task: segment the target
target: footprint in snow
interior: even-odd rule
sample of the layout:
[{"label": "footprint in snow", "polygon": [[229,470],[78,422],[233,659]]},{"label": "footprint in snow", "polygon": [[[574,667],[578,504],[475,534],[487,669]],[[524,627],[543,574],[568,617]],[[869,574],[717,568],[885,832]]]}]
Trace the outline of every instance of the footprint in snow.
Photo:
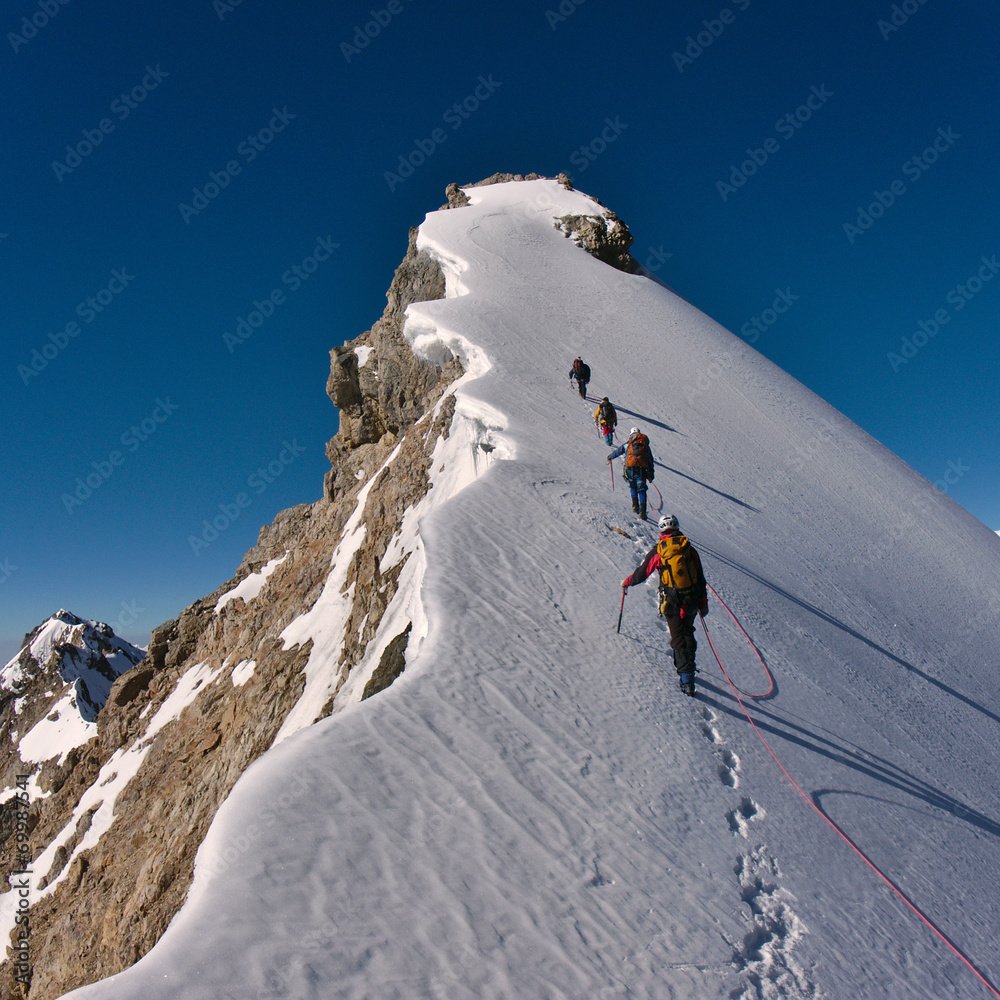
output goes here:
[{"label": "footprint in snow", "polygon": [[755,819],[762,818],[766,815],[763,809],[749,797],[744,797],[739,807],[730,811],[726,814],[730,829],[734,835],[738,835],[749,840],[749,822]]},{"label": "footprint in snow", "polygon": [[710,743],[717,744],[722,743],[722,738],[719,732],[712,723],[715,723],[717,717],[713,711],[705,706],[702,711],[702,717],[703,721],[700,725],[700,730],[705,737]]},{"label": "footprint in snow", "polygon": [[[750,853],[740,856],[734,869],[750,926],[739,943],[734,943],[733,964],[748,978],[742,988],[730,994],[733,1000],[759,1000],[772,997],[795,997],[801,1000],[819,1000],[821,994],[810,969],[800,964],[793,952],[808,930],[792,908],[794,897],[779,885],[780,873],[775,859],[767,855],[764,847],[756,847]],[[745,798],[744,805],[754,805]]]},{"label": "footprint in snow", "polygon": [[721,755],[722,762],[718,769],[719,776],[722,783],[729,787],[736,788],[739,786],[738,774],[740,762],[737,755],[728,750],[724,750]]}]

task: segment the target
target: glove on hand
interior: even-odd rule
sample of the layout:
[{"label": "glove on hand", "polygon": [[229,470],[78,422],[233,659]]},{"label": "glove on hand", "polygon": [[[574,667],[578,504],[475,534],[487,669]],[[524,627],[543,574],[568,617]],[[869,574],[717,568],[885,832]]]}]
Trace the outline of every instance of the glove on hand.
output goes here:
[{"label": "glove on hand", "polygon": [[629,586],[629,582],[630,578],[626,578],[626,579],[622,581],[622,586],[623,590],[627,590]]}]

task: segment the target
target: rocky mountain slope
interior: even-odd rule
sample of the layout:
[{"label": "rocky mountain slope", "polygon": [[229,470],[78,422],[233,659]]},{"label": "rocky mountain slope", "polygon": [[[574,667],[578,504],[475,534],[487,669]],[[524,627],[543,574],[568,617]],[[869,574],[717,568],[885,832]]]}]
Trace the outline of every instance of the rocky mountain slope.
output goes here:
[{"label": "rocky mountain slope", "polygon": [[[446,294],[440,264],[415,248],[416,229],[392,281],[382,317],[360,337],[332,350],[327,392],[340,414],[340,427],[326,448],[331,464],[320,500],[284,511],[262,531],[233,578],[153,631],[147,655],[128,669],[102,673],[107,691],[83,675],[73,680],[75,703],[96,722],[77,745],[50,758],[39,748],[8,762],[2,796],[5,819],[26,801],[32,860],[29,948],[15,952],[17,899],[9,890],[0,900],[0,924],[12,941],[0,971],[0,997],[50,998],[128,967],[151,948],[184,901],[192,876],[194,856],[219,806],[247,767],[278,741],[338,709],[381,691],[405,668],[405,651],[413,623],[406,608],[393,608],[393,599],[414,547],[403,542],[405,513],[428,492],[434,448],[453,432],[454,400],[449,391],[470,360],[447,352],[433,361],[418,359],[401,334],[407,305]],[[625,226],[595,202],[594,214],[555,223],[584,249],[616,266],[632,269]],[[21,660],[13,667],[2,723],[14,747],[51,706],[18,704],[17,685],[31,672]],[[488,455],[490,445],[473,431],[468,438],[474,459]],[[3,851],[9,861],[16,846],[13,823],[5,821]],[[292,625],[312,609],[318,622],[308,636]],[[454,184],[448,188],[449,205],[461,205],[464,195]],[[500,174],[481,183],[522,179]],[[31,771],[30,783],[16,778]]]}]

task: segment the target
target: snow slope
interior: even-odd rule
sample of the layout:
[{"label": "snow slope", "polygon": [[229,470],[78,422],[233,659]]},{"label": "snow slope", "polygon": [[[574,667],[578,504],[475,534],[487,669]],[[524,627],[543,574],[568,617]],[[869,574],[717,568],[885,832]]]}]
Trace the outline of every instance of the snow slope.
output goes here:
[{"label": "snow slope", "polygon": [[[710,581],[755,639],[776,679],[775,693],[747,709],[789,774],[995,985],[1000,981],[997,622],[1000,540],[862,431],[721,327],[653,281],[599,264],[553,227],[554,216],[598,213],[595,203],[548,180],[469,189],[472,206],[428,215],[418,238],[448,272],[449,298],[409,307],[408,331],[425,352],[479,349],[490,366],[457,384],[457,428],[435,464],[435,486],[415,512],[423,567],[399,601],[420,603],[425,618],[410,640],[407,671],[387,692],[289,736],[248,770],[219,814],[201,851],[190,899],[152,954],[118,977],[71,994],[84,1000],[234,997],[355,998],[974,998],[991,993],[797,793],[752,729],[699,632],[700,698],[691,701],[676,692],[652,584],[628,591],[620,635],[615,632],[623,579],[656,535],[633,518],[619,477],[614,490],[592,415],[601,394],[613,399],[623,424],[649,432],[665,505],[699,546]],[[766,691],[764,670],[714,599],[708,625],[734,682],[752,692]],[[566,381],[570,362],[579,352],[593,369],[591,401],[583,403]],[[480,475],[460,491],[438,487],[472,450]]]}]

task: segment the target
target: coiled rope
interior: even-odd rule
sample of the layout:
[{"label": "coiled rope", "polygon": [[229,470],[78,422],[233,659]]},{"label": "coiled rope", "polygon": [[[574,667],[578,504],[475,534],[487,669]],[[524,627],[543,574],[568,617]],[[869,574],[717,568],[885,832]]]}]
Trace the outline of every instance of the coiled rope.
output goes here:
[{"label": "coiled rope", "polygon": [[755,652],[771,681],[771,690],[765,695],[751,695],[737,687],[724,667],[706,626],[704,616],[701,616],[702,626],[718,663],[746,718],[774,761],[791,784],[807,803],[840,837],[857,855],[893,892],[953,953],[976,977],[994,997],[1000,998],[1000,993],[975,966],[969,958],[918,908],[893,881],[878,868],[875,864],[799,785],[791,776],[755,723],[740,695],[753,699],[761,699],[773,692],[774,686],[773,678],[759,651],[733,613],[713,588],[709,587],[714,596],[727,611]]}]

